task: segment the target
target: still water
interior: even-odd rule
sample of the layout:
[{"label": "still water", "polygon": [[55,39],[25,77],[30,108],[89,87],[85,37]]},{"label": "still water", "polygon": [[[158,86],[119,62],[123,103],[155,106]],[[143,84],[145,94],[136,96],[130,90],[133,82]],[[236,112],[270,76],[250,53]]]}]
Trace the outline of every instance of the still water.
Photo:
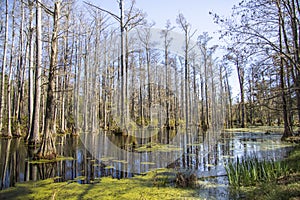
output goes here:
[{"label": "still water", "polygon": [[[85,133],[80,137],[61,136],[57,138],[57,150],[59,157],[67,159],[52,163],[46,163],[38,164],[32,163],[31,158],[32,152],[28,151],[27,147],[22,138],[12,139],[0,139],[0,184],[2,189],[14,186],[16,182],[32,181],[55,177],[57,181],[61,181],[76,180],[80,183],[85,184],[93,183],[103,176],[110,176],[114,178],[122,178],[131,177],[137,174],[143,173],[153,169],[169,167],[181,170],[193,170],[201,180],[198,191],[199,197],[211,199],[229,199],[228,181],[224,167],[227,163],[236,161],[237,157],[244,158],[255,156],[260,159],[275,160],[284,158],[291,149],[291,146],[281,142],[280,139],[281,135],[267,135],[263,133],[208,133],[204,134],[196,131],[190,131],[186,132],[174,131],[163,132],[155,129],[149,130],[139,130],[125,136],[121,134],[117,136],[106,132],[94,133]],[[210,177],[206,179],[202,177]]]}]

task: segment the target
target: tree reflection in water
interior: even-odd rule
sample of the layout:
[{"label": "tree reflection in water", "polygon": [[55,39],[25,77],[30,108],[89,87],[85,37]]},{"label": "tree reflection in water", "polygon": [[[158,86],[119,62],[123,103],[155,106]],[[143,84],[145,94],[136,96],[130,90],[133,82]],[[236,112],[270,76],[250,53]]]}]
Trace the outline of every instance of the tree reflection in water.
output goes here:
[{"label": "tree reflection in water", "polygon": [[[71,137],[67,135],[57,137],[57,152],[59,157],[72,158],[74,159],[62,160],[56,162],[35,164],[31,163],[31,159],[34,150],[29,150],[21,138],[8,139],[0,138],[0,171],[1,189],[7,188],[13,186],[16,182],[35,181],[52,177],[55,177],[55,181],[63,181],[74,180],[80,183],[85,184],[97,182],[100,177],[109,176],[116,178],[132,177],[136,173],[141,173],[152,169],[165,167],[174,168],[179,170],[184,169],[194,170],[198,178],[212,176],[217,178],[209,180],[220,186],[201,191],[208,195],[215,193],[221,194],[226,193],[226,188],[227,178],[223,176],[225,174],[224,165],[229,162],[234,162],[237,157],[250,157],[254,155],[259,158],[272,159],[283,158],[289,150],[289,148],[283,148],[280,139],[281,135],[268,135],[257,133],[219,133],[208,132],[204,134],[197,131],[180,132],[172,131],[163,131],[156,129],[137,131],[129,135],[114,135],[107,132],[93,133],[86,133],[84,137]],[[174,161],[170,162],[165,160],[163,157],[171,157],[175,155]],[[121,151],[113,151],[108,145],[113,145]],[[173,146],[176,136],[179,142]]]}]

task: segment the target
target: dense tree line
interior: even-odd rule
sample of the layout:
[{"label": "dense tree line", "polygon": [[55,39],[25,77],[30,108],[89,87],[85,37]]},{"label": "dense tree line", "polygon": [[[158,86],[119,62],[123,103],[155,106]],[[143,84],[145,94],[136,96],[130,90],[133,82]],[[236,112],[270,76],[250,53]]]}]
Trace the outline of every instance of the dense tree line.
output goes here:
[{"label": "dense tree line", "polygon": [[238,73],[240,89],[239,106],[238,110],[241,126],[244,127],[247,123],[251,125],[257,122],[270,125],[277,124],[284,124],[284,138],[292,135],[294,126],[299,124],[300,114],[299,75],[299,48],[300,42],[299,27],[299,18],[300,8],[298,0],[260,0],[256,1],[249,0],[241,2],[233,8],[232,18],[224,18],[215,14],[214,16],[216,23],[221,24],[223,36],[229,44],[226,48],[228,52],[224,59],[228,62],[234,63]]},{"label": "dense tree line", "polygon": [[[220,127],[230,128],[236,126],[285,124],[284,138],[293,134],[292,126],[298,123],[300,115],[299,30],[299,2],[295,0],[275,0],[243,1],[233,8],[232,18],[224,18],[214,14],[215,22],[222,26],[222,36],[227,42],[223,59],[215,59],[215,52],[220,47],[211,45],[211,38],[208,33],[197,34],[182,13],[176,17],[177,26],[182,35],[178,37],[173,31],[174,27],[168,20],[164,29],[154,31],[154,24],[147,21],[146,13],[136,7],[135,1],[118,0],[120,11],[118,15],[93,4],[78,2],[74,0],[60,1],[43,0],[11,1],[5,0],[0,3],[1,14],[0,23],[1,73],[0,126],[2,137],[23,136],[31,144],[41,144],[36,157],[51,158],[56,155],[55,138],[56,133],[69,133],[73,135],[94,132],[100,129],[108,130],[117,133],[125,133],[141,127],[151,127],[169,129],[184,128],[188,130],[190,126],[198,126],[205,130]],[[235,102],[229,81],[232,68],[237,70],[240,94]],[[173,46],[180,43],[181,53],[174,51]]]}]

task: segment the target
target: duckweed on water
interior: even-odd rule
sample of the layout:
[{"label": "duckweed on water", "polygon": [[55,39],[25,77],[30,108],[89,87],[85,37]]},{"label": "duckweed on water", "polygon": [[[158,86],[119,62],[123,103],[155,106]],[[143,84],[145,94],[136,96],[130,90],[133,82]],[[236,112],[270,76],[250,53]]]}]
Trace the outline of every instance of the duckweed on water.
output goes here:
[{"label": "duckweed on water", "polygon": [[112,162],[120,163],[124,164],[128,164],[128,161],[124,160],[112,160]]},{"label": "duckweed on water", "polygon": [[225,129],[226,132],[232,132],[234,133],[239,132],[243,132],[260,133],[264,133],[268,132],[275,133],[283,133],[284,128],[283,127],[273,126],[250,126],[252,127],[244,128],[237,128]]},{"label": "duckweed on water", "polygon": [[180,151],[183,149],[174,145],[166,144],[148,143],[150,144],[146,144],[140,147],[135,149],[135,151],[140,152],[165,152]]},{"label": "duckweed on water", "polygon": [[[138,176],[128,179],[122,179],[120,180],[107,177],[101,179],[99,183],[91,184],[79,184],[73,181],[68,182],[54,183],[54,179],[50,179],[34,182],[17,183],[16,187],[9,188],[0,192],[0,199],[14,199],[18,200],[31,199],[82,199],[138,199],[185,199],[194,195],[194,190],[185,188],[177,188],[170,186],[154,185],[153,178],[158,172],[150,172],[143,176]],[[167,170],[165,172],[159,171],[159,173],[172,173]]]},{"label": "duckweed on water", "polygon": [[100,160],[103,162],[107,162],[115,159],[114,157],[102,157]]},{"label": "duckweed on water", "polygon": [[105,169],[115,169],[115,167],[113,166],[106,166]]},{"label": "duckweed on water", "polygon": [[72,160],[76,160],[72,157],[70,157],[58,156],[57,158],[50,160],[46,159],[34,160],[29,160],[28,162],[31,164],[39,164],[48,163],[52,163],[61,161]]},{"label": "duckweed on water", "polygon": [[141,162],[142,165],[155,165],[157,163],[151,162]]}]

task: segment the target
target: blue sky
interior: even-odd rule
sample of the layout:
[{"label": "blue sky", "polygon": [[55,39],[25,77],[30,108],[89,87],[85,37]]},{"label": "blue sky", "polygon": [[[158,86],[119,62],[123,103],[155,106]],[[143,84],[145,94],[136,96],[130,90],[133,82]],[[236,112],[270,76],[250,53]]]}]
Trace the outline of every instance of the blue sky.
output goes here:
[{"label": "blue sky", "polygon": [[212,18],[209,14],[209,11],[215,12],[226,15],[231,13],[231,9],[235,2],[238,2],[238,0],[150,0],[137,0],[137,6],[144,10],[148,13],[148,19],[152,19],[156,22],[158,27],[163,27],[168,19],[170,19],[173,25],[176,25],[176,18],[179,13],[183,13],[186,18],[193,28],[198,30],[199,34],[205,31],[212,32],[216,30],[217,26],[213,22]]}]

